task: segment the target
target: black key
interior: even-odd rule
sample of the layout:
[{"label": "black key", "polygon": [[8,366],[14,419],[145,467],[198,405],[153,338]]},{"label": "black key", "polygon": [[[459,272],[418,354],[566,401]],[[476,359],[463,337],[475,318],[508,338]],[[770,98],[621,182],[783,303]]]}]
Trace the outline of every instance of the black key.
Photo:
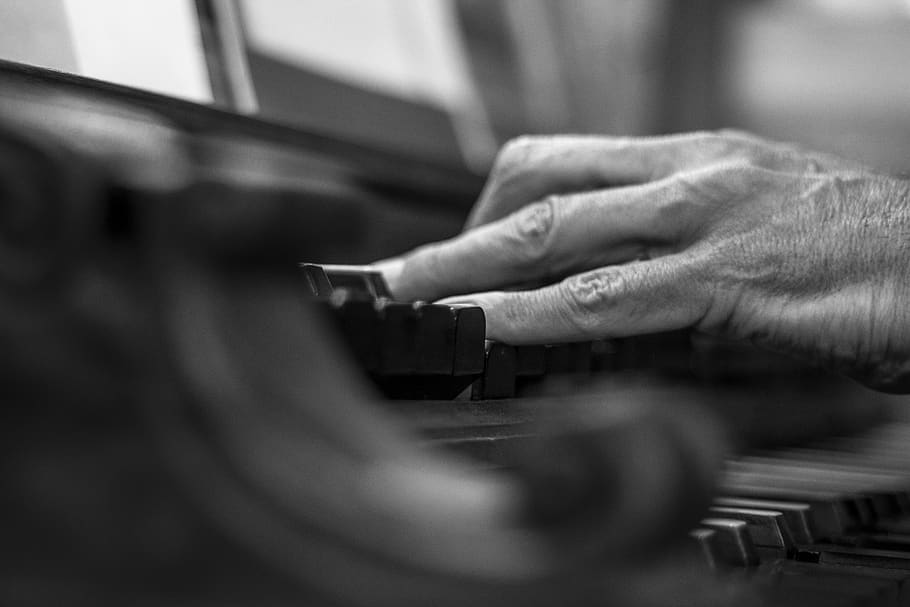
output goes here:
[{"label": "black key", "polygon": [[906,516],[910,515],[910,493],[903,491],[898,491],[895,495],[895,499],[897,502],[900,516]]},{"label": "black key", "polygon": [[591,342],[578,342],[573,343],[549,345],[545,346],[545,366],[547,375],[570,374],[585,374],[591,371]]},{"label": "black key", "polygon": [[619,345],[623,368],[638,369],[647,369],[665,372],[688,372],[691,368],[691,333],[687,330],[641,335],[622,339]]},{"label": "black key", "polygon": [[343,289],[334,291],[328,303],[334,313],[334,317],[346,344],[363,369],[369,372],[377,370],[379,366],[379,349],[380,337],[378,333],[379,325],[378,313],[372,300],[356,296]]},{"label": "black key", "polygon": [[569,344],[570,350],[571,372],[578,374],[590,374],[592,365],[591,354],[591,342],[579,342],[577,343]]},{"label": "black key", "polygon": [[322,267],[314,264],[303,263],[299,264],[304,276],[304,280],[308,295],[315,297],[325,298],[330,297],[333,291],[333,287],[328,277]]},{"label": "black key", "polygon": [[545,371],[547,375],[565,374],[571,372],[571,358],[569,346],[568,344],[545,345]]},{"label": "black key", "polygon": [[[406,351],[407,362],[397,366],[394,373],[387,363],[381,374],[373,374],[373,380],[388,398],[399,399],[418,399],[449,400],[455,398],[467,389],[483,373],[485,360],[485,319],[481,308],[473,306],[450,306],[415,302],[412,306],[416,314],[416,328],[413,337],[413,360],[410,351]],[[411,359],[414,365],[413,371],[405,372]],[[397,358],[398,354],[390,354],[386,348],[386,357]],[[409,304],[394,304],[402,307]]]},{"label": "black key", "polygon": [[485,315],[482,308],[475,306],[455,305],[451,307],[456,316],[456,323],[455,349],[452,374],[458,376],[481,375],[484,371],[486,354],[485,341]]},{"label": "black key", "polygon": [[761,555],[773,558],[784,558],[795,550],[796,545],[782,512],[776,511],[714,506],[710,508],[711,515],[723,518],[741,520],[745,522],[753,543]]},{"label": "black key", "polygon": [[714,562],[736,567],[750,567],[758,565],[761,560],[748,532],[747,525],[744,521],[720,518],[709,518],[701,521],[700,526],[715,531],[716,535],[711,544]]},{"label": "black key", "polygon": [[846,502],[848,509],[857,522],[856,526],[863,528],[868,528],[874,525],[878,519],[875,501],[871,496],[865,495],[859,495]]},{"label": "black key", "polygon": [[591,370],[594,372],[605,372],[616,371],[621,368],[621,362],[619,349],[615,340],[598,340],[591,343]]},{"label": "black key", "polygon": [[428,375],[452,375],[455,355],[456,333],[456,314],[449,306],[432,304],[415,304],[417,317],[416,340],[416,373]]},{"label": "black key", "polygon": [[491,341],[487,350],[483,375],[475,381],[472,393],[472,400],[512,398],[515,394],[517,363],[515,347]]},{"label": "black key", "polygon": [[416,344],[418,320],[417,310],[415,304],[391,302],[387,300],[380,300],[375,303],[379,314],[379,326],[378,330],[380,354],[379,358],[378,373],[382,375],[404,375],[413,374],[417,367],[417,355]]},{"label": "black key", "polygon": [[516,346],[517,366],[516,375],[520,377],[534,377],[543,375],[546,370],[546,346]]},{"label": "black key", "polygon": [[898,496],[899,492],[883,490],[871,492],[867,496],[870,501],[873,512],[875,517],[875,521],[885,521],[895,518],[901,514],[901,505]]}]

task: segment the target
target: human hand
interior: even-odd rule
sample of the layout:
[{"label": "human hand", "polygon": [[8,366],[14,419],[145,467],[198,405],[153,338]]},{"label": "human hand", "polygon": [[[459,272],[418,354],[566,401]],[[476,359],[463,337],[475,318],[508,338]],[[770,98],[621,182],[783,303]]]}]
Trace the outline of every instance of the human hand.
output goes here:
[{"label": "human hand", "polygon": [[[614,337],[691,327],[703,332],[738,339],[819,361],[883,390],[910,392],[910,183],[873,173],[849,162],[740,133],[721,132],[647,138],[565,137],[520,138],[503,148],[464,233],[450,240],[421,247],[399,258],[378,263],[397,298],[430,300],[455,295],[447,301],[471,302],[486,309],[489,337],[509,343],[544,343]],[[543,287],[514,291],[496,290],[529,283]]]}]

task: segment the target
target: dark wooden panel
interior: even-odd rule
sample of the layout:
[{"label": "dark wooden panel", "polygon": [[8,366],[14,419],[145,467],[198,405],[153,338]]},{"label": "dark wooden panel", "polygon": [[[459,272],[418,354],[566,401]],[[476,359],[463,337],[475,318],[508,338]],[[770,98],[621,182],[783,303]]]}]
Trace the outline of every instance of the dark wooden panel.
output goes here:
[{"label": "dark wooden panel", "polygon": [[[284,145],[294,148],[296,153],[333,161],[342,165],[361,182],[375,190],[391,194],[395,200],[418,202],[421,208],[439,208],[466,214],[483,184],[482,177],[466,171],[451,159],[424,153],[419,148],[391,150],[365,145],[362,138],[355,139],[350,133],[334,133],[311,124],[307,129],[234,113],[229,111],[93,79],[7,61],[0,61],[0,97],[16,97],[23,86],[48,86],[48,92],[104,102],[124,103],[132,107],[155,112],[191,134],[199,133],[252,138],[264,145]],[[430,118],[415,118],[410,130],[417,130]],[[407,113],[401,108],[400,117]]]}]

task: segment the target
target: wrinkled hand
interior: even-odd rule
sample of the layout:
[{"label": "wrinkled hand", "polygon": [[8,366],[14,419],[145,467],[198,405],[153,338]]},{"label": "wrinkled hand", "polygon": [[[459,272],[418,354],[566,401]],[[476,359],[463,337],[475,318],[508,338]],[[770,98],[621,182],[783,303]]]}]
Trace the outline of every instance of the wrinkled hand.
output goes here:
[{"label": "wrinkled hand", "polygon": [[[448,241],[428,245],[378,265],[398,298],[431,300],[459,294],[447,301],[472,302],[485,308],[491,338],[514,344],[582,340],[693,327],[703,332],[740,339],[821,362],[884,390],[910,391],[910,183],[876,174],[843,160],[765,141],[747,134],[724,132],[650,138],[562,137],[521,138],[504,147],[464,233]],[[498,290],[519,285],[526,290]]]}]

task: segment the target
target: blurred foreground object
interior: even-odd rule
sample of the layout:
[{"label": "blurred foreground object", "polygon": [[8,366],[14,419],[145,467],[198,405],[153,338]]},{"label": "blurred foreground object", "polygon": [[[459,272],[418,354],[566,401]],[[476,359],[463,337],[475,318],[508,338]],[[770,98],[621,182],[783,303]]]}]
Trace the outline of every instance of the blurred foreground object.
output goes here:
[{"label": "blurred foreground object", "polygon": [[[640,587],[611,577],[674,537],[680,542],[706,505],[722,446],[717,427],[690,407],[584,399],[564,402],[512,471],[484,471],[454,455],[429,452],[389,414],[370,402],[374,398],[301,297],[297,267],[284,262],[291,256],[322,257],[355,237],[364,199],[348,195],[359,186],[337,164],[282,154],[248,139],[213,134],[192,137],[147,111],[28,85],[4,97],[0,109],[0,188],[4,213],[1,236],[3,390],[7,403],[3,427],[2,510],[7,523],[0,576],[4,604],[209,604],[226,601],[258,605],[305,601],[362,605],[598,603],[606,596],[632,602]],[[281,161],[313,171],[281,179]],[[342,210],[347,230],[332,232]]]}]

